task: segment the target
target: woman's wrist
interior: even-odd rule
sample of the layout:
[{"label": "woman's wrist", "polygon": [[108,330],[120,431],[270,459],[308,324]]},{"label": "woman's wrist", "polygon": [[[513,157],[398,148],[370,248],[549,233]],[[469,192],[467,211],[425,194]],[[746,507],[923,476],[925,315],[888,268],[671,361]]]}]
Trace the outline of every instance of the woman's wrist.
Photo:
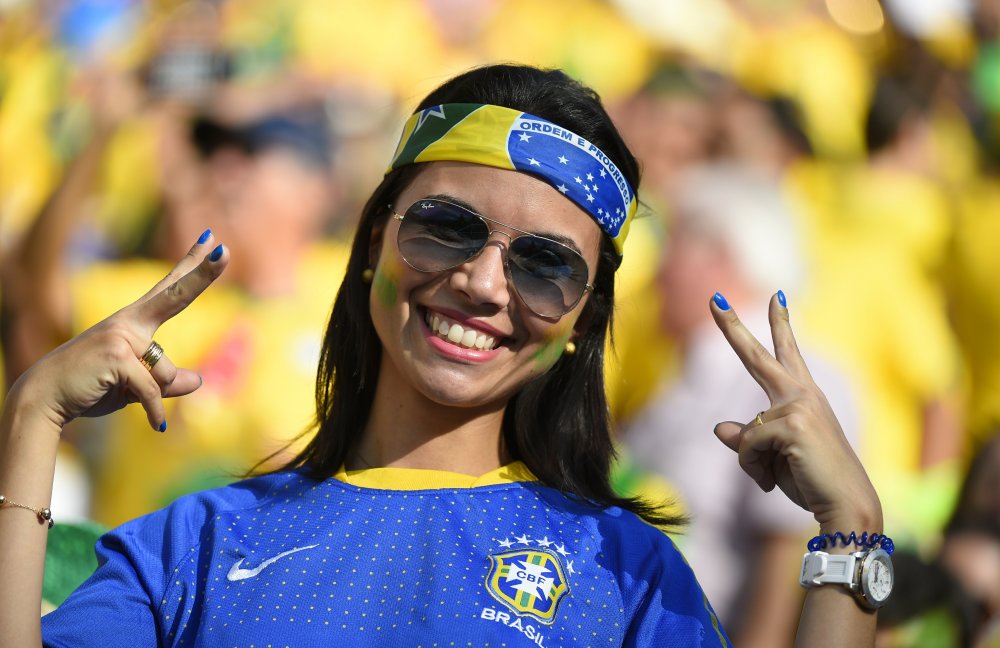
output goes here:
[{"label": "woman's wrist", "polygon": [[[58,413],[47,405],[45,396],[34,382],[28,371],[16,381],[6,396],[0,421],[4,436],[8,442],[23,441],[30,437],[30,442],[51,446],[54,451],[60,440],[63,426]],[[30,430],[28,436],[22,433]]]},{"label": "woman's wrist", "polygon": [[[820,524],[819,537],[839,537],[850,538],[853,532],[855,538],[871,537],[875,534],[882,535],[884,530],[883,520],[880,506],[876,507],[860,507],[849,515],[839,516]],[[835,542],[828,542],[823,550],[829,553],[852,553],[861,549],[853,543]]]}]

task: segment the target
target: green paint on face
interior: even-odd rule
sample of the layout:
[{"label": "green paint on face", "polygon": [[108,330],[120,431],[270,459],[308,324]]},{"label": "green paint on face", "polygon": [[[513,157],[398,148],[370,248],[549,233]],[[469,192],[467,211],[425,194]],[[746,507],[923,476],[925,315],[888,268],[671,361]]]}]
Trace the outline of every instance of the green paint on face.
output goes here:
[{"label": "green paint on face", "polygon": [[387,308],[392,306],[396,303],[397,293],[397,285],[393,280],[387,277],[384,273],[376,272],[373,282],[373,287],[382,306]]},{"label": "green paint on face", "polygon": [[572,334],[572,327],[565,331],[561,330],[557,330],[553,332],[555,336],[541,345],[537,351],[532,355],[532,359],[538,368],[546,371],[557,362],[565,350],[565,346]]},{"label": "green paint on face", "polygon": [[398,293],[398,286],[399,268],[396,262],[391,256],[379,264],[375,271],[372,285],[378,300],[384,308],[389,308],[396,304]]}]

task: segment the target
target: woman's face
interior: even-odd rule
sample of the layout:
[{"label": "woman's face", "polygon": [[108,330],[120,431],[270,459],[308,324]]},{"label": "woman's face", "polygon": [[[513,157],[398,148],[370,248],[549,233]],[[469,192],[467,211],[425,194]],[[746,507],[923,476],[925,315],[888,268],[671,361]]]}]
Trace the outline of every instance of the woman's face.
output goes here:
[{"label": "woman's face", "polygon": [[[415,271],[402,259],[396,243],[400,222],[390,217],[382,234],[380,251],[371,288],[370,312],[384,350],[379,381],[389,381],[393,389],[411,388],[436,403],[452,406],[479,407],[503,404],[531,379],[545,372],[559,359],[588,297],[559,319],[544,319],[532,313],[521,301],[505,275],[504,262],[510,237],[518,233],[495,223],[488,244],[477,257],[453,269],[434,273]],[[588,283],[593,284],[602,233],[595,220],[544,181],[522,173],[460,162],[430,162],[392,206],[400,215],[417,200],[432,197],[464,205],[488,219],[549,238],[564,240],[582,254],[589,268]],[[483,350],[470,340],[485,342]]]}]

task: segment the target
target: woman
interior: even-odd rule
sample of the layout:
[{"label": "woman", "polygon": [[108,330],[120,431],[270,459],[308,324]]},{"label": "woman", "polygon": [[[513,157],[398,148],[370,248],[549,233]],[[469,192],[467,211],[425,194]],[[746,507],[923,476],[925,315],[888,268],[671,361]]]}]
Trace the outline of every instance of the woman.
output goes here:
[{"label": "woman", "polygon": [[[615,272],[635,203],[638,167],[594,94],[560,73],[497,65],[465,73],[430,94],[408,122],[390,169],[364,209],[347,273],[331,317],[317,380],[318,433],[289,469],[186,498],[110,533],[97,545],[102,567],[62,607],[43,621],[45,640],[53,645],[233,644],[570,645],[729,645],[688,566],[664,534],[641,519],[667,524],[652,508],[614,496],[606,480],[612,452],[601,375]],[[61,427],[78,415],[99,415],[139,400],[154,429],[166,430],[161,396],[181,396],[199,387],[199,376],[174,366],[151,342],[157,327],[196,298],[225,268],[228,252],[207,232],[170,274],[144,297],[45,357],[12,388],[1,422],[0,492],[20,505],[0,514],[0,623],[20,645],[35,645],[46,526],[25,517],[50,495],[53,456]],[[723,422],[716,432],[765,490],[777,486],[816,515],[822,531],[882,531],[879,500],[797,352],[783,303],[771,302],[777,360],[759,346],[719,294],[711,305],[718,324],[774,405],[748,426]],[[809,593],[799,637],[809,645],[871,644],[875,616],[862,611],[845,591],[820,586]]]}]

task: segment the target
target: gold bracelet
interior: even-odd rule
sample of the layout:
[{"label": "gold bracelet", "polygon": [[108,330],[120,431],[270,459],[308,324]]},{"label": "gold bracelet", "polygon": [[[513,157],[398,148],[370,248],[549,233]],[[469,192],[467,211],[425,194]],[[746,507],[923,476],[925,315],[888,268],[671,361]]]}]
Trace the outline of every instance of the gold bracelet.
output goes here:
[{"label": "gold bracelet", "polygon": [[51,512],[49,508],[42,508],[38,509],[15,502],[0,494],[0,509],[7,507],[15,507],[33,512],[37,517],[40,524],[47,524],[49,529],[54,526],[54,521],[51,516]]}]

